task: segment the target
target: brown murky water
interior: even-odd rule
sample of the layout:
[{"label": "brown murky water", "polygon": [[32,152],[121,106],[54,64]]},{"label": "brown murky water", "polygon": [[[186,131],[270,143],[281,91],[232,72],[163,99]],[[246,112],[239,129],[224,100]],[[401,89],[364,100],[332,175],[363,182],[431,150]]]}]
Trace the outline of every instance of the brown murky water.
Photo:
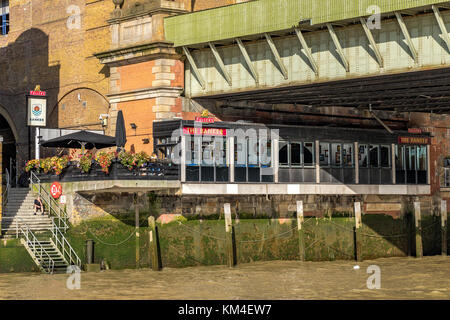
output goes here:
[{"label": "brown murky water", "polygon": [[[197,267],[178,269],[166,268],[161,272],[154,272],[148,269],[115,271],[103,271],[99,273],[81,273],[81,288],[77,290],[70,290],[66,288],[67,274],[50,275],[42,274],[0,274],[0,299],[450,299],[450,257],[435,256],[421,259],[409,258],[397,258],[381,259],[359,263],[360,269],[354,270],[355,262],[348,261],[326,262],[311,262],[283,261],[263,262],[240,265],[232,269],[222,266]],[[381,289],[368,289],[366,283],[369,276],[366,272],[369,265],[378,265],[381,270]]]}]

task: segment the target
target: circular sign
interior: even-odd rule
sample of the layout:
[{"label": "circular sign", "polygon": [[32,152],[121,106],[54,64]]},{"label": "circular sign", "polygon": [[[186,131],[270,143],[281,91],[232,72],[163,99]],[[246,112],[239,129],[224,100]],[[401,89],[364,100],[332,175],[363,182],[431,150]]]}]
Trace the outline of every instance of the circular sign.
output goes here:
[{"label": "circular sign", "polygon": [[61,184],[57,182],[53,182],[50,189],[50,192],[53,198],[57,199],[61,196],[62,192],[62,188]]}]

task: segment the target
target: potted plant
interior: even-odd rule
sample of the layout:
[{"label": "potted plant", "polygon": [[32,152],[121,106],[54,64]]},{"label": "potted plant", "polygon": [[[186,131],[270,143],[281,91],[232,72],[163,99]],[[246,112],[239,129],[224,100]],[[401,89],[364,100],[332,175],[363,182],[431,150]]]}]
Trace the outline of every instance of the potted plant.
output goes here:
[{"label": "potted plant", "polygon": [[80,159],[80,168],[83,174],[84,173],[89,173],[91,169],[92,163],[93,158],[91,153],[87,152],[87,153],[81,156]]},{"label": "potted plant", "polygon": [[105,173],[105,174],[109,174],[111,165],[113,160],[116,156],[115,152],[110,152],[102,151],[98,153],[96,157],[96,161],[101,167],[101,171]]}]

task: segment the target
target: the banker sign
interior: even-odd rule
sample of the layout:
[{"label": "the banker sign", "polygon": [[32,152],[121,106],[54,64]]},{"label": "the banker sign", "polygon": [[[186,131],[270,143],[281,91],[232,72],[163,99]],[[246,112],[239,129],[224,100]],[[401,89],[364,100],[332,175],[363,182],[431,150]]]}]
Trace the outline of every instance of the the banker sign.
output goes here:
[{"label": "the banker sign", "polygon": [[47,99],[44,97],[29,96],[28,99],[28,126],[46,126],[46,109]]}]

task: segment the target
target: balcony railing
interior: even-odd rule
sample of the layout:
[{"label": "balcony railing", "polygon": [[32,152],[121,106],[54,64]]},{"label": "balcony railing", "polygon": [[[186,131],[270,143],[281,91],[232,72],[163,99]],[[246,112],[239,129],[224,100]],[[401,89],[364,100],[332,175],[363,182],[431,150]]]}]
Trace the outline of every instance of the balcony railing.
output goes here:
[{"label": "balcony railing", "polygon": [[117,161],[114,161],[109,168],[109,172],[107,173],[103,172],[101,167],[97,164],[93,164],[89,172],[82,172],[81,168],[74,163],[70,163],[67,167],[63,169],[62,173],[58,175],[40,172],[35,172],[36,175],[42,183],[53,181],[69,182],[80,181],[114,180],[180,180],[180,173],[179,166],[172,163],[163,161],[153,162],[149,162],[138,168],[134,168],[131,170],[127,168]]}]

